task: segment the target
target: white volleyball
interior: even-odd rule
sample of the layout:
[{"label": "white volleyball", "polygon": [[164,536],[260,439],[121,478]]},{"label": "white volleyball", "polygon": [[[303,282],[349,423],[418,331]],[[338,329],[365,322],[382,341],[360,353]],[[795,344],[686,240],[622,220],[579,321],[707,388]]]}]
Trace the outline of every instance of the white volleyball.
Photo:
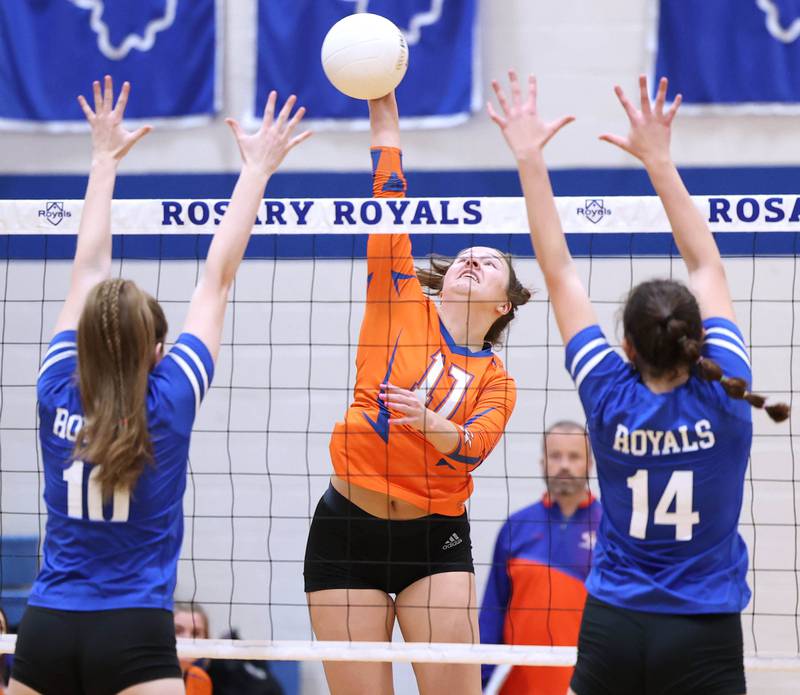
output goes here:
[{"label": "white volleyball", "polygon": [[375,99],[384,96],[396,88],[404,76],[408,66],[408,46],[401,30],[389,20],[379,15],[368,13],[356,13],[343,18],[330,29],[322,44],[321,56],[323,68],[327,77],[338,90],[351,97],[359,99]]}]

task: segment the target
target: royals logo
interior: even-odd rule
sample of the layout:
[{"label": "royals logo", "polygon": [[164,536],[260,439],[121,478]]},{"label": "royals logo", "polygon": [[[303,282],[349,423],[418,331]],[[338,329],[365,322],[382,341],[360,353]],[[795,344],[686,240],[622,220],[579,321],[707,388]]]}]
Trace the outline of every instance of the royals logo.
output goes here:
[{"label": "royals logo", "polygon": [[584,208],[577,208],[577,214],[585,216],[588,220],[594,224],[596,224],[601,221],[604,217],[611,214],[611,210],[605,207],[603,199],[586,199]]},{"label": "royals logo", "polygon": [[54,202],[47,201],[45,208],[38,211],[38,216],[47,220],[51,225],[55,226],[59,225],[64,218],[68,218],[72,216],[70,212],[64,208],[64,204],[62,201]]}]

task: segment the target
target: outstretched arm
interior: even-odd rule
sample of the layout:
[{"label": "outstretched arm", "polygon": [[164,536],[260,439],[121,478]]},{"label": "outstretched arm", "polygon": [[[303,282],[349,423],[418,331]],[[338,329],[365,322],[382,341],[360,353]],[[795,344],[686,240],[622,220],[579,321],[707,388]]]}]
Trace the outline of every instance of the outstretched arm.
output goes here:
[{"label": "outstretched arm", "polygon": [[509,71],[511,95],[510,101],[496,80],[492,82],[502,113],[497,113],[490,102],[487,106],[490,117],[500,128],[516,159],[525,200],[532,242],[538,263],[543,273],[562,339],[566,343],[583,328],[596,323],[596,316],[568,249],[557,210],[547,168],[543,156],[543,148],[558,131],[574,119],[571,115],[547,124],[542,120],[537,110],[537,85],[535,77],[530,76],[524,95],[515,71]]},{"label": "outstretched arm", "polygon": [[151,128],[147,125],[133,132],[123,129],[122,122],[130,90],[130,84],[125,81],[115,107],[113,103],[113,86],[111,77],[106,74],[102,90],[99,81],[93,82],[94,111],[82,95],[77,98],[91,128],[92,142],[92,161],[80,223],[76,250],[68,293],[55,327],[55,333],[76,328],[90,289],[110,276],[112,247],[110,225],[111,204],[118,164],[127,153]]},{"label": "outstretched arm", "polygon": [[651,105],[648,93],[646,76],[639,77],[640,99],[640,110],[632,104],[618,85],[615,91],[630,120],[630,131],[627,137],[605,134],[599,138],[627,151],[643,163],[668,216],[675,241],[688,269],[690,286],[699,302],[703,318],[718,316],[736,321],[724,267],[716,244],[705,220],[698,208],[694,205],[671,157],[670,150],[671,126],[681,102],[681,95],[677,96],[670,108],[665,110],[667,79],[661,78],[655,102]]},{"label": "outstretched arm", "polygon": [[215,360],[218,355],[225,310],[229,291],[245,251],[268,180],[291,149],[311,135],[309,130],[293,137],[293,133],[306,111],[302,106],[289,118],[297,98],[291,95],[277,116],[274,115],[277,95],[273,90],[268,98],[261,127],[254,135],[246,135],[234,119],[226,119],[237,141],[242,159],[242,168],[228,207],[210,246],[203,275],[194,292],[184,326],[184,331],[193,334],[202,340]]},{"label": "outstretched arm", "polygon": [[371,147],[387,147],[400,148],[400,140],[399,113],[394,91],[385,96],[368,102],[370,119],[371,137]]}]

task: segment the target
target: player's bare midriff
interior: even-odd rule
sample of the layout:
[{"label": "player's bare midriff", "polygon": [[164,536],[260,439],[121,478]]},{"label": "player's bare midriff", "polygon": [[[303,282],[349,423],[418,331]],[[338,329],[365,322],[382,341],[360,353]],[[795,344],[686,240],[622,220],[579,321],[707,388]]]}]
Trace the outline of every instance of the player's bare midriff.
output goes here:
[{"label": "player's bare midriff", "polygon": [[429,515],[428,512],[404,500],[358,486],[348,482],[333,474],[331,478],[331,483],[335,490],[361,509],[371,515],[382,519],[405,520],[420,518]]}]

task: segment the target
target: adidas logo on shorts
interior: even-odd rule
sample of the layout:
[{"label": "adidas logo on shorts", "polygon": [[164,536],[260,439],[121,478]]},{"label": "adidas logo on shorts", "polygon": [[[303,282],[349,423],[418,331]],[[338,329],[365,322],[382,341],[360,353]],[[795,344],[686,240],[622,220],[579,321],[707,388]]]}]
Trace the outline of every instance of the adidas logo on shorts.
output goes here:
[{"label": "adidas logo on shorts", "polygon": [[443,550],[447,550],[452,548],[463,542],[462,540],[457,534],[453,533],[448,539],[446,543],[442,547]]}]

